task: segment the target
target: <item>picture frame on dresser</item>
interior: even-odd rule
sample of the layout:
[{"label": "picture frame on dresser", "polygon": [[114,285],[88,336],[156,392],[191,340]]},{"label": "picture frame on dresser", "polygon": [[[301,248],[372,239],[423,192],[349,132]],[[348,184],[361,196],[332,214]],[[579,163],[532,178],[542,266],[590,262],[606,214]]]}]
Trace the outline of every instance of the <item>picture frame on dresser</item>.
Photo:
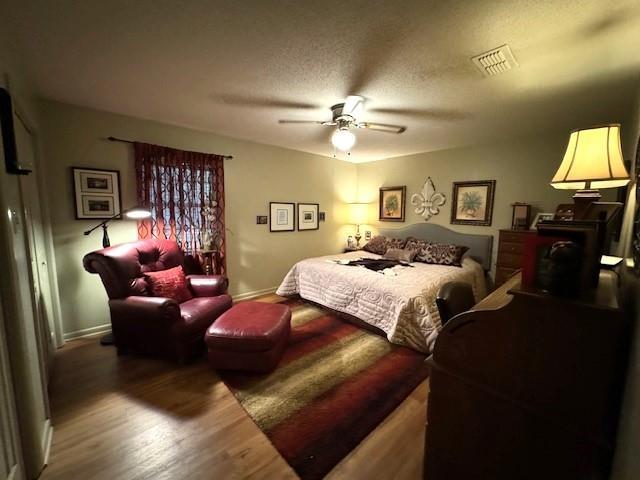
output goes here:
[{"label": "picture frame on dresser", "polygon": [[547,212],[540,212],[535,215],[533,222],[531,224],[530,229],[532,230],[536,229],[537,226],[539,222],[553,220],[555,217],[555,213]]},{"label": "picture frame on dresser", "polygon": [[512,206],[512,223],[511,228],[514,230],[521,230],[529,228],[530,221],[531,205],[526,203],[519,202],[515,202]]}]

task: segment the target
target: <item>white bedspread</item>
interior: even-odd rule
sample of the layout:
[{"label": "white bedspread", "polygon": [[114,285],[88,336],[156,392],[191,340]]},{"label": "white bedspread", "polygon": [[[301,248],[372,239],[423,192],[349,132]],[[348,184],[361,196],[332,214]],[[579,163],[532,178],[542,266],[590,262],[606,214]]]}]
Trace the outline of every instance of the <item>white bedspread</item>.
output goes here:
[{"label": "white bedspread", "polygon": [[303,298],[341,312],[352,315],[383,330],[391,343],[407,346],[425,353],[431,352],[438,333],[442,326],[435,301],[439,288],[445,283],[451,281],[465,282],[471,285],[477,302],[486,295],[486,284],[482,266],[469,257],[463,258],[462,267],[426,264],[415,262],[412,267],[397,266],[390,269],[392,273],[387,275],[361,267],[341,265],[334,262],[339,259],[378,258],[381,256],[362,251],[307,259],[299,262],[292,267],[277,290],[277,295],[288,296],[298,294]]}]

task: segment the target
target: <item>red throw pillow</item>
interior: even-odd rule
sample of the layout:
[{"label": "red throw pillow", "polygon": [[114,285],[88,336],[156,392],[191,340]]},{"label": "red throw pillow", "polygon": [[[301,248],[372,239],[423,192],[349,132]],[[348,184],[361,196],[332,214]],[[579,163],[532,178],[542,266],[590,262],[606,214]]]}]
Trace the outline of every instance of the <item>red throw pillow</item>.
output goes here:
[{"label": "red throw pillow", "polygon": [[178,266],[173,268],[165,270],[145,273],[146,278],[150,287],[152,296],[170,298],[174,300],[178,303],[182,303],[194,297],[188,287],[186,278],[182,266]]}]

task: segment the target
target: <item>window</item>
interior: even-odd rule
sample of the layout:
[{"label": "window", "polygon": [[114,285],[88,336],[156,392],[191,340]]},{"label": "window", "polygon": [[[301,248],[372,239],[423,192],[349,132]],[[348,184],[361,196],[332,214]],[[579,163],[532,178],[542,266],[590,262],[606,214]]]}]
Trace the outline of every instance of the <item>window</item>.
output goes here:
[{"label": "window", "polygon": [[224,178],[223,157],[218,155],[184,151],[148,144],[134,143],[138,196],[138,203],[151,211],[151,218],[139,222],[139,238],[157,238],[175,240],[187,254],[195,255],[204,250],[215,250],[214,273],[224,273],[225,267],[224,190]]}]

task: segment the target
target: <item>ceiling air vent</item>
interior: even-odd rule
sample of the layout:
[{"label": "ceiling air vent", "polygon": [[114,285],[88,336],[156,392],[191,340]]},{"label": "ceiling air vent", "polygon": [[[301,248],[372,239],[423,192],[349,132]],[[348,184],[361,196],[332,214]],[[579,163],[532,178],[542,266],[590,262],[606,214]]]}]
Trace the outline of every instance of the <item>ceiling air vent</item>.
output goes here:
[{"label": "ceiling air vent", "polygon": [[486,77],[494,76],[508,71],[518,65],[509,46],[505,44],[499,47],[471,58],[473,62]]}]

